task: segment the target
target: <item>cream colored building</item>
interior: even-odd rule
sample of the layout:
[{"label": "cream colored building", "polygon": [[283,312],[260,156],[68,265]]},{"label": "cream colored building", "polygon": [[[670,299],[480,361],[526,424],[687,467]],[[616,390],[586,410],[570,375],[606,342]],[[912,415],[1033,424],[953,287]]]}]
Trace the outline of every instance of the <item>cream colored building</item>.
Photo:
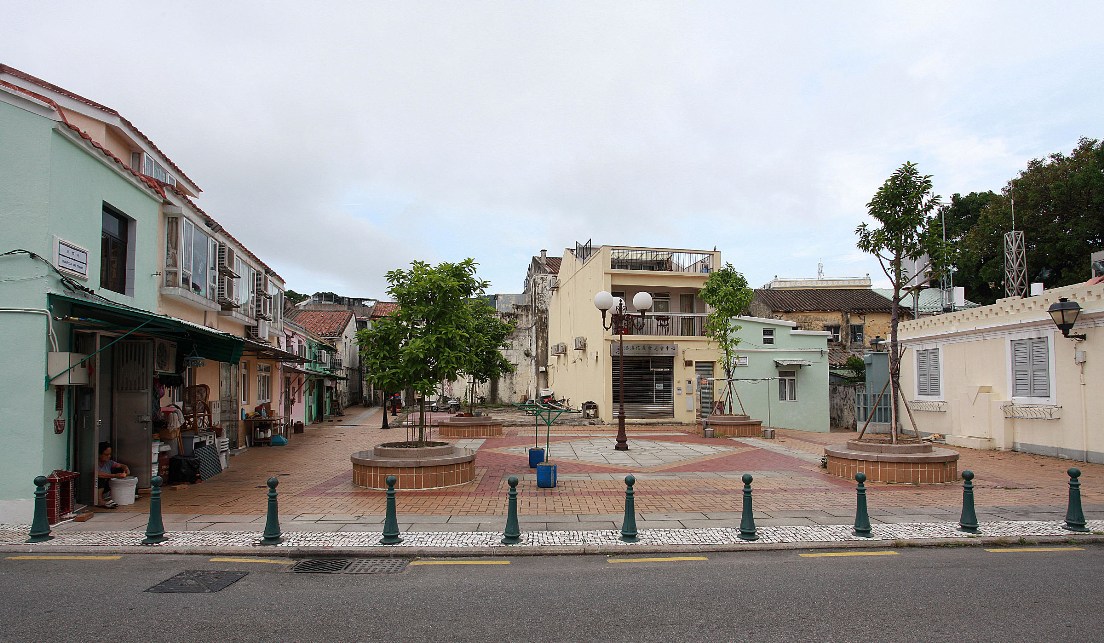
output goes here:
[{"label": "cream colored building", "polygon": [[[902,391],[909,401],[921,433],[944,433],[949,444],[974,448],[1021,451],[1104,463],[1104,343],[1104,284],[1083,284],[1048,290],[1034,297],[999,299],[995,304],[901,323],[898,331],[906,349],[902,362]],[[1084,341],[1063,337],[1046,311],[1063,296],[1083,309],[1071,334],[1084,334]]]},{"label": "cream colored building", "polygon": [[[608,423],[616,420],[619,369],[617,347],[618,335],[603,328],[601,312],[593,304],[595,294],[604,290],[624,299],[629,307],[637,292],[647,291],[655,302],[640,326],[624,336],[625,385],[625,418],[693,423],[701,397],[694,384],[701,376],[713,377],[720,352],[704,335],[706,307],[699,294],[711,271],[721,266],[720,252],[711,251],[613,246],[592,247],[588,244],[564,251],[549,304],[547,382],[558,398],[568,398],[575,409],[588,400],[598,404],[598,417]],[[706,390],[706,409],[711,402],[711,392]]]}]

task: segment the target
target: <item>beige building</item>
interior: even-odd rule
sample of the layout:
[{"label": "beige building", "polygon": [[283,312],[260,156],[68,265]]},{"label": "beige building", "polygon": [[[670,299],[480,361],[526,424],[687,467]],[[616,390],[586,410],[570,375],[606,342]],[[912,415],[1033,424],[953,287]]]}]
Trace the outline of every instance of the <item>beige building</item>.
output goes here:
[{"label": "beige building", "polygon": [[[995,304],[902,323],[898,332],[906,348],[902,362],[902,391],[910,403],[921,432],[945,434],[949,444],[974,448],[1021,451],[1104,463],[1104,395],[1100,394],[1104,380],[1104,284],[1083,284],[1048,290],[1034,297],[999,299]],[[1077,303],[1082,311],[1071,334],[1083,334],[1084,340],[1063,337],[1047,311],[1061,297]]]},{"label": "beige building", "polygon": [[[626,419],[655,419],[684,423],[694,422],[700,398],[695,385],[698,376],[713,377],[720,353],[704,335],[706,307],[699,294],[711,271],[721,266],[720,252],[709,251],[611,246],[592,247],[589,243],[564,251],[549,304],[547,382],[558,398],[568,398],[575,409],[588,400],[598,404],[598,417],[608,423],[616,420],[619,381],[618,334],[603,329],[601,312],[594,306],[594,294],[604,290],[624,299],[629,307],[636,293],[649,292],[654,302],[639,328],[635,326],[624,336],[625,412]],[[707,408],[712,398],[707,390]]]}]

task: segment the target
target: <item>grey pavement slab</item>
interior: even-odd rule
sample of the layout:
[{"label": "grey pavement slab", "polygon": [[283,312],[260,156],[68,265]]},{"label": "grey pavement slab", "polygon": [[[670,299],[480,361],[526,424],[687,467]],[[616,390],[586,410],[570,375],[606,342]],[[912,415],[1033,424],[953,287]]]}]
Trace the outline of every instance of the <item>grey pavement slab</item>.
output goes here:
[{"label": "grey pavement slab", "polygon": [[702,520],[706,518],[705,514],[700,512],[659,513],[643,512],[638,512],[638,519],[648,521],[671,521],[694,520]]}]

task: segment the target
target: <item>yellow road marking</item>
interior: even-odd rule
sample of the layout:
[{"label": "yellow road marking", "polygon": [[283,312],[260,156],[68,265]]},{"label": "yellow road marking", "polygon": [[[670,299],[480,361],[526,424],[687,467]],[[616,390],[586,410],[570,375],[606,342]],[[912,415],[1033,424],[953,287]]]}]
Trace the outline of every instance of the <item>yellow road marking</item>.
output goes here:
[{"label": "yellow road marking", "polygon": [[988,548],[984,551],[995,553],[1016,553],[1039,552],[1051,552],[1074,551],[1084,551],[1083,547],[1022,547],[1018,548]]},{"label": "yellow road marking", "polygon": [[607,563],[632,563],[655,562],[699,561],[709,560],[703,556],[682,556],[680,557],[664,557],[642,558],[617,558],[607,559]]},{"label": "yellow road marking", "polygon": [[412,561],[409,565],[509,565],[511,561],[502,560],[480,561],[438,561],[421,560],[417,561]]},{"label": "yellow road marking", "polygon": [[122,557],[118,555],[24,555],[22,556],[11,556],[5,557],[9,560],[118,560]]},{"label": "yellow road marking", "polygon": [[270,559],[251,557],[214,557],[209,559],[209,562],[221,562],[244,563],[261,563],[266,564],[289,565],[293,564],[294,561],[279,559]]},{"label": "yellow road marking", "polygon": [[824,557],[846,557],[869,556],[885,556],[898,555],[898,551],[857,551],[855,552],[840,552],[818,553],[802,553],[798,555],[801,557],[815,558]]}]

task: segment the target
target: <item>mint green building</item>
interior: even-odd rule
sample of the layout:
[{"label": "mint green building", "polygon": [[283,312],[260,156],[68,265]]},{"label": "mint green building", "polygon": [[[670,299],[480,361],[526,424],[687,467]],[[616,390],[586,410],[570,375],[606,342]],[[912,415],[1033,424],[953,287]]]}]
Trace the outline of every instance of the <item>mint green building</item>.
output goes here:
[{"label": "mint green building", "polygon": [[[828,340],[830,332],[797,330],[795,322],[753,317],[738,317],[733,321],[741,327],[737,334],[741,340],[737,348],[732,384],[739,401],[732,400],[738,414],[741,402],[747,415],[762,421],[764,427],[784,428],[827,433],[830,429]],[[719,379],[715,383],[715,397],[720,400],[725,382]],[[723,373],[718,373],[718,378],[724,377]]]}]

